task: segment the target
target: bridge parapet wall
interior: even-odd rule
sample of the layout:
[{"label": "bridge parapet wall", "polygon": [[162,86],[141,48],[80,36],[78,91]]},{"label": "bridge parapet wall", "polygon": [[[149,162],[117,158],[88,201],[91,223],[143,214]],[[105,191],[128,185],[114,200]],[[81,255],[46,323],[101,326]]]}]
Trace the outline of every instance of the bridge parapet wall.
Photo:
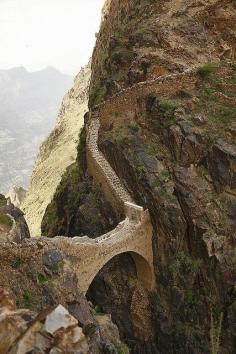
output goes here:
[{"label": "bridge parapet wall", "polygon": [[126,119],[126,117],[121,115],[117,116],[114,112],[127,112],[134,109],[137,104],[137,98],[145,96],[149,94],[153,94],[160,95],[164,98],[165,96],[169,97],[170,93],[174,95],[178,91],[189,90],[191,87],[194,88],[196,81],[200,78],[196,74],[196,70],[195,68],[189,69],[181,73],[176,73],[159,77],[153,80],[138,83],[128,88],[122,90],[113,96],[109,98],[104,102],[96,106],[95,108],[99,114],[101,126],[105,129],[109,127],[113,120],[119,120]]},{"label": "bridge parapet wall", "polygon": [[98,137],[98,133],[100,125],[99,119],[96,113],[91,114],[88,131],[87,138],[87,144],[86,148],[88,168],[90,173],[99,184],[100,184],[103,191],[107,198],[111,203],[114,209],[118,214],[120,216],[125,216],[125,202],[132,202],[132,198],[122,185],[117,175],[98,148],[97,143]]},{"label": "bridge parapet wall", "polygon": [[141,223],[130,223],[129,219],[127,218],[123,221],[112,231],[95,239],[82,238],[83,242],[77,237],[71,238],[61,237],[57,237],[52,240],[56,247],[62,250],[68,257],[68,259],[74,259],[70,266],[78,270],[77,271],[80,290],[86,293],[92,281],[100,269],[110,260],[115,256],[124,253],[129,252],[133,258],[135,262],[137,270],[137,274],[144,286],[151,290],[154,286],[155,282],[155,278],[152,264],[153,260],[152,249],[152,226],[150,220],[147,215],[146,216]]}]

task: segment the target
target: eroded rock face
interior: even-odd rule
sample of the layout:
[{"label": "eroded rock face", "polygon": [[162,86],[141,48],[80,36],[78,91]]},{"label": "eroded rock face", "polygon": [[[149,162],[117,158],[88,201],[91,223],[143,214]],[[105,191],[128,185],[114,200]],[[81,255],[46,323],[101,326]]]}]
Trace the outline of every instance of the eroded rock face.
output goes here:
[{"label": "eroded rock face", "polygon": [[215,185],[225,190],[229,190],[236,195],[236,146],[232,144],[229,144],[225,141],[222,140],[213,145],[211,154],[209,156],[209,162],[212,175]]},{"label": "eroded rock face", "polygon": [[24,217],[24,213],[19,209],[12,204],[9,198],[5,200],[5,197],[0,195],[0,236],[2,240],[6,240],[11,241],[15,243],[21,243],[25,239],[30,238],[29,229]]},{"label": "eroded rock face", "polygon": [[[124,336],[123,330],[132,342],[133,353],[193,354],[210,352],[212,348],[209,339],[212,312],[217,324],[222,316],[220,353],[234,354],[235,348],[235,247],[236,204],[235,191],[235,109],[236,101],[234,52],[236,8],[232,1],[221,3],[215,0],[205,2],[185,1],[151,2],[110,0],[107,6],[93,56],[89,106],[92,110],[95,106],[100,115],[99,147],[129,191],[136,202],[149,210],[154,228],[153,245],[156,276],[156,291],[139,307],[149,304],[152,315],[152,338],[139,340],[137,328],[142,321],[147,325],[149,320],[130,315],[132,302],[128,302],[128,312],[123,297],[116,309],[120,316],[112,315]],[[94,280],[90,296],[105,308],[106,291],[104,284],[109,284],[109,294],[115,294],[121,286],[108,283],[109,274],[117,270],[108,268]],[[124,289],[130,301],[132,284],[129,264]],[[99,109],[96,104],[106,101]],[[123,315],[128,321],[121,321]]]}]

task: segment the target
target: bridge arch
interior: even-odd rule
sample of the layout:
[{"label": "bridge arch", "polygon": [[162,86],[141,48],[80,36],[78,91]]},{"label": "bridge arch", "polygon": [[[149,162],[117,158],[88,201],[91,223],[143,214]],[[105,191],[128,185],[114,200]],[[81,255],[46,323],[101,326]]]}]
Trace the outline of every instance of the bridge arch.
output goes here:
[{"label": "bridge arch", "polygon": [[86,294],[88,290],[93,281],[99,273],[111,260],[117,256],[124,254],[129,254],[132,258],[134,262],[136,270],[137,277],[143,286],[145,288],[148,290],[152,290],[154,285],[154,278],[153,269],[152,265],[150,265],[148,260],[142,255],[136,252],[131,250],[127,250],[127,251],[120,252],[112,255],[111,257],[104,259],[104,262],[100,263],[100,265],[93,274],[91,274],[88,280],[86,286],[85,292]]}]

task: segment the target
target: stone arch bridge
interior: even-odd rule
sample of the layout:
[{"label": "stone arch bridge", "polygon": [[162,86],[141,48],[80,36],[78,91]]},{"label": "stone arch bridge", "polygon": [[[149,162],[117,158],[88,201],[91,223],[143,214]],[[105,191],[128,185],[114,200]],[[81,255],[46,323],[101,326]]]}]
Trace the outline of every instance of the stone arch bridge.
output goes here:
[{"label": "stone arch bridge", "polygon": [[121,105],[125,107],[134,104],[135,98],[139,92],[145,93],[162,90],[176,85],[176,84],[184,88],[194,81],[196,69],[192,68],[180,73],[163,76],[153,80],[142,82],[120,92],[95,108],[89,115],[89,119],[87,127],[87,135],[86,150],[88,169],[95,182],[99,184],[107,199],[111,204],[120,219],[123,219],[114,230],[95,239],[91,239],[87,237],[76,237],[72,238],[58,237],[53,240],[58,244],[68,256],[72,256],[75,261],[73,267],[77,267],[76,271],[80,288],[85,294],[93,280],[98,273],[107,262],[117,255],[128,252],[132,256],[136,266],[137,275],[143,286],[150,290],[154,289],[155,281],[153,262],[152,237],[153,230],[148,210],[136,205],[116,174],[104,156],[99,150],[97,142],[100,124],[106,114],[109,114],[111,110]]},{"label": "stone arch bridge", "polygon": [[88,125],[86,150],[87,156],[88,168],[96,183],[98,183],[119,217],[123,217],[123,220],[119,223],[115,229],[95,239],[90,239],[88,236],[68,238],[62,237],[57,237],[53,240],[59,248],[63,249],[64,253],[75,258],[78,269],[76,270],[80,290],[86,293],[90,285],[95,277],[105,264],[117,255],[128,252],[132,257],[136,266],[137,276],[145,288],[152,290],[155,283],[153,265],[152,238],[152,225],[150,219],[149,212],[141,207],[135,204],[129,194],[122,185],[117,175],[98,148],[97,142],[100,123],[97,111],[90,113],[90,120]]},{"label": "stone arch bridge", "polygon": [[[183,89],[187,88],[196,81],[196,68],[191,68],[181,73],[173,74],[159,77],[153,80],[138,83],[120,92],[94,108],[92,112],[90,112],[87,127],[87,135],[86,150],[88,169],[95,182],[99,184],[107,199],[111,204],[120,220],[122,220],[115,229],[95,239],[91,239],[87,236],[70,238],[66,237],[56,237],[51,239],[45,238],[40,238],[41,245],[35,247],[50,249],[55,248],[61,250],[64,255],[66,260],[65,264],[70,270],[73,269],[77,276],[79,288],[82,292],[86,293],[93,280],[100,270],[114,257],[123,253],[129,253],[132,257],[136,265],[137,275],[143,286],[149,290],[154,289],[155,283],[155,277],[153,265],[153,261],[152,238],[153,230],[149,212],[141,207],[135,204],[130,195],[104,156],[99,150],[97,142],[100,125],[105,126],[108,118],[112,116],[113,111],[121,108],[125,110],[134,105],[139,94],[147,94],[151,92],[162,93],[177,86]],[[20,253],[23,252],[24,247],[33,242],[32,238],[28,243],[20,245]],[[32,251],[28,257],[32,258]]]}]

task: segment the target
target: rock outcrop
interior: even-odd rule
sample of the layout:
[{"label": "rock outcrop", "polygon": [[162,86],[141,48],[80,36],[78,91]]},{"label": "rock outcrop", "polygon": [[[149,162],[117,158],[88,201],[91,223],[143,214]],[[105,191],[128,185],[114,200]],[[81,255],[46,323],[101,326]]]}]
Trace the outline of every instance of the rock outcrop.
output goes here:
[{"label": "rock outcrop", "polygon": [[[38,314],[28,309],[17,309],[14,301],[6,290],[0,288],[0,354],[12,354],[41,353],[62,354],[75,354],[79,353],[84,354],[113,354],[118,353],[117,349],[123,347],[119,340],[119,334],[117,328],[113,325],[109,316],[103,315],[98,316],[97,321],[92,314],[91,309],[85,300],[79,299],[70,305],[68,310],[60,304],[43,311]],[[129,352],[124,349],[124,354]]]},{"label": "rock outcrop", "polygon": [[87,94],[90,77],[90,66],[84,67],[75,79],[74,86],[66,95],[63,100],[56,125],[54,129],[46,140],[42,145],[35,164],[31,179],[30,187],[25,200],[22,206],[32,236],[37,236],[41,235],[41,222],[46,209],[52,199],[57,187],[60,183],[62,177],[65,172],[67,167],[71,165],[75,160],[77,156],[77,148],[79,137],[79,132],[83,125],[83,119],[84,115],[87,110]]},{"label": "rock outcrop", "polygon": [[21,243],[25,239],[30,238],[29,230],[26,222],[24,216],[23,212],[12,204],[9,198],[7,199],[2,195],[0,195],[0,236],[2,240],[7,240],[14,243]]},{"label": "rock outcrop", "polygon": [[23,188],[21,187],[15,186],[11,188],[6,195],[6,198],[8,198],[12,201],[10,202],[15,206],[19,208],[23,202],[26,196],[27,191]]}]

